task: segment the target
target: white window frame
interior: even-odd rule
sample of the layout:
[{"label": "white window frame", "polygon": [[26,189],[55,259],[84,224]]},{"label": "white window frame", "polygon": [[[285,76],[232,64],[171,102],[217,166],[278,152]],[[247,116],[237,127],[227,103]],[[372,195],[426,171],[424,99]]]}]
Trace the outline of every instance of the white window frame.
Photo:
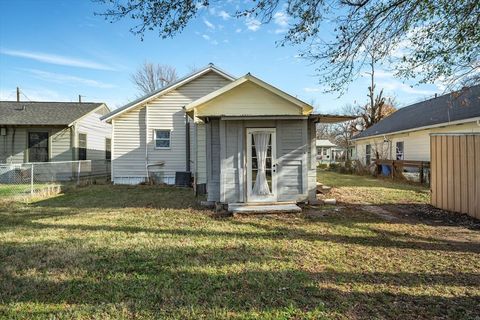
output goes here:
[{"label": "white window frame", "polygon": [[[404,160],[405,158],[405,145],[404,141],[396,141],[395,144],[395,160]],[[401,159],[398,159],[399,152],[398,151],[397,147],[400,142],[402,144],[402,148]]]},{"label": "white window frame", "polygon": [[[172,137],[172,130],[170,129],[155,129],[154,128],[153,133],[154,149],[159,150],[166,150],[171,149]],[[168,131],[169,133],[169,138],[167,139],[165,138],[161,138],[157,139],[157,131]],[[167,147],[157,147],[157,140],[167,141],[168,140],[169,142],[169,146]]]},{"label": "white window frame", "polygon": [[[365,163],[366,165],[370,165],[372,161],[372,148],[371,144],[366,144],[365,147]],[[369,152],[368,151],[367,153],[368,149],[370,149]]]}]

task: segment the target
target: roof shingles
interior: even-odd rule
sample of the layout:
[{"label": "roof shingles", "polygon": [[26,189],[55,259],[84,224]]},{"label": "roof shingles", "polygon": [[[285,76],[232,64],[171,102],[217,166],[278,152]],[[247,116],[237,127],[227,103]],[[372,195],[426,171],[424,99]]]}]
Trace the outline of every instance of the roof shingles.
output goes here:
[{"label": "roof shingles", "polygon": [[85,103],[63,102],[27,102],[5,101],[0,101],[0,125],[68,125],[83,116],[104,104],[102,103]]},{"label": "roof shingles", "polygon": [[360,139],[379,135],[383,135],[403,131],[407,131],[425,127],[473,118],[480,117],[480,85],[476,85],[462,90],[408,106],[400,109],[354,137],[354,139]]}]

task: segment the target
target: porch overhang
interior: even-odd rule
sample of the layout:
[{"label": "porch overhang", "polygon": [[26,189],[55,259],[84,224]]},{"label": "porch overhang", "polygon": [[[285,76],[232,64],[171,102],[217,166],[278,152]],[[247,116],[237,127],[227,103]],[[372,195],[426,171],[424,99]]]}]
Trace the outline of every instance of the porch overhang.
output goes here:
[{"label": "porch overhang", "polygon": [[357,116],[343,115],[321,114],[310,114],[308,118],[318,123],[325,123],[329,124],[333,123],[337,123],[354,120],[355,119],[359,117]]}]

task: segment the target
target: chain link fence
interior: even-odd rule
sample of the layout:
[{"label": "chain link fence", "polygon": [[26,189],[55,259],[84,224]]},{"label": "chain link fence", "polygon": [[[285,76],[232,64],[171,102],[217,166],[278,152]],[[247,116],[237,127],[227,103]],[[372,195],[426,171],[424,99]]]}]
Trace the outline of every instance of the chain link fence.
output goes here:
[{"label": "chain link fence", "polygon": [[109,180],[111,172],[110,169],[110,161],[100,160],[83,160],[79,161],[43,162],[16,164],[0,164],[0,198],[5,197],[28,197],[32,196],[59,192],[62,186],[69,185],[77,185],[91,183],[102,180],[104,181]]}]

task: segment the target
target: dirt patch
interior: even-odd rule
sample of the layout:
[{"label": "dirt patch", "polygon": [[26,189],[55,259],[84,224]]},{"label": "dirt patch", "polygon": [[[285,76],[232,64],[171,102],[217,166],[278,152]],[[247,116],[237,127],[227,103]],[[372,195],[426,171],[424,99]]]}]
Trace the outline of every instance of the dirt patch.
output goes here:
[{"label": "dirt patch", "polygon": [[439,225],[454,226],[459,226],[474,230],[480,230],[480,220],[471,217],[466,214],[456,213],[436,208],[427,204],[398,204],[396,205],[381,205],[385,210],[400,217],[407,219],[413,219],[418,220],[424,223]]}]

